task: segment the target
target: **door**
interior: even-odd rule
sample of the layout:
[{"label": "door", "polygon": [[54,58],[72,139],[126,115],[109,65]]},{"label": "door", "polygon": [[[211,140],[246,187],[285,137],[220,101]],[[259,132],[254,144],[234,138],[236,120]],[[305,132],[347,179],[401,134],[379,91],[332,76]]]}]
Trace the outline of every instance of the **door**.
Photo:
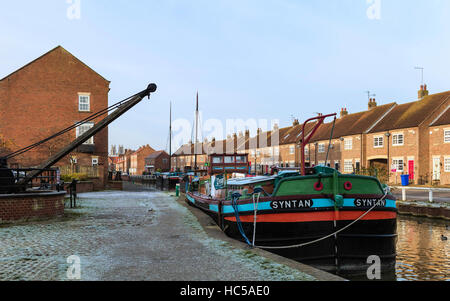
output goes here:
[{"label": "door", "polygon": [[408,172],[410,181],[414,181],[414,170],[415,164],[414,160],[409,160],[408,163]]},{"label": "door", "polygon": [[433,180],[435,181],[439,181],[441,179],[440,168],[440,158],[433,158]]}]

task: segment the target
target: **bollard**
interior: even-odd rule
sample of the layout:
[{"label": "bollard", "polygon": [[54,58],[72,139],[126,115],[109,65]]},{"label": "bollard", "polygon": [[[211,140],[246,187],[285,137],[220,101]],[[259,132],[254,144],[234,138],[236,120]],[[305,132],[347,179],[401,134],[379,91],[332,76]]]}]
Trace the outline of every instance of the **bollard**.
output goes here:
[{"label": "bollard", "polygon": [[402,188],[402,200],[405,201],[406,201],[406,189],[404,188]]},{"label": "bollard", "polygon": [[429,202],[432,203],[433,203],[433,191],[431,188],[429,191]]},{"label": "bollard", "polygon": [[176,185],[176,196],[179,197],[180,195],[180,185],[178,182]]}]

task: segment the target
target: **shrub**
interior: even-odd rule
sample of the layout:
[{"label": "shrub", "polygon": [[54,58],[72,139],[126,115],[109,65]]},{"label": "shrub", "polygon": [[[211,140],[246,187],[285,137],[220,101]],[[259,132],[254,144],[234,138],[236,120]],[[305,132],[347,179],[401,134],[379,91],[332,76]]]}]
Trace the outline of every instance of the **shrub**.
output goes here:
[{"label": "shrub", "polygon": [[79,181],[84,181],[88,179],[88,175],[80,173],[72,173],[74,174],[62,175],[60,179],[67,183],[71,182],[75,179]]}]

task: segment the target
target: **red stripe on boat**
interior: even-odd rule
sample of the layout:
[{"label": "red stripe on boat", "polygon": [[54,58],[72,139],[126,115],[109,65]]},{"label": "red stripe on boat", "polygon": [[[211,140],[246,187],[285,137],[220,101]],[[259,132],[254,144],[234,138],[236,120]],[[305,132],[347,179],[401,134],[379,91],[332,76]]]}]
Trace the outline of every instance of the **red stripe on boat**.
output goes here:
[{"label": "red stripe on boat", "polygon": [[[291,213],[267,214],[262,214],[257,216],[257,222],[276,223],[312,222],[317,221],[332,221],[336,220],[343,221],[352,221],[357,219],[365,213],[365,211],[341,211],[339,212],[328,211],[324,212]],[[398,213],[389,211],[372,211],[361,220],[373,220],[396,219]],[[245,216],[240,216],[241,222],[252,223],[254,222],[254,215],[247,215]],[[226,220],[236,222],[236,217],[225,217]]]}]

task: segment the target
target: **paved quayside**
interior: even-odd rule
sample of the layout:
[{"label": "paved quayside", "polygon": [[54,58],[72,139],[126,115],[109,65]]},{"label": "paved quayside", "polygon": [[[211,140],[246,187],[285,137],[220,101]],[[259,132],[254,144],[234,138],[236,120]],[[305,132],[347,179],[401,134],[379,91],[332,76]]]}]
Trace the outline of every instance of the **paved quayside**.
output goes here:
[{"label": "paved quayside", "polygon": [[128,192],[104,192],[81,194],[78,202],[80,209],[66,209],[66,216],[60,219],[0,227],[0,280],[68,280],[67,271],[70,265],[67,261],[68,256],[76,255],[80,258],[81,280],[153,280],[170,281],[223,280],[227,281],[292,280],[342,280],[337,277],[270,254],[266,256],[263,250],[248,250],[243,244],[229,240],[217,233],[212,236],[207,233],[208,229],[215,229],[212,225],[201,225],[196,217],[197,212],[167,193],[150,191]]}]

